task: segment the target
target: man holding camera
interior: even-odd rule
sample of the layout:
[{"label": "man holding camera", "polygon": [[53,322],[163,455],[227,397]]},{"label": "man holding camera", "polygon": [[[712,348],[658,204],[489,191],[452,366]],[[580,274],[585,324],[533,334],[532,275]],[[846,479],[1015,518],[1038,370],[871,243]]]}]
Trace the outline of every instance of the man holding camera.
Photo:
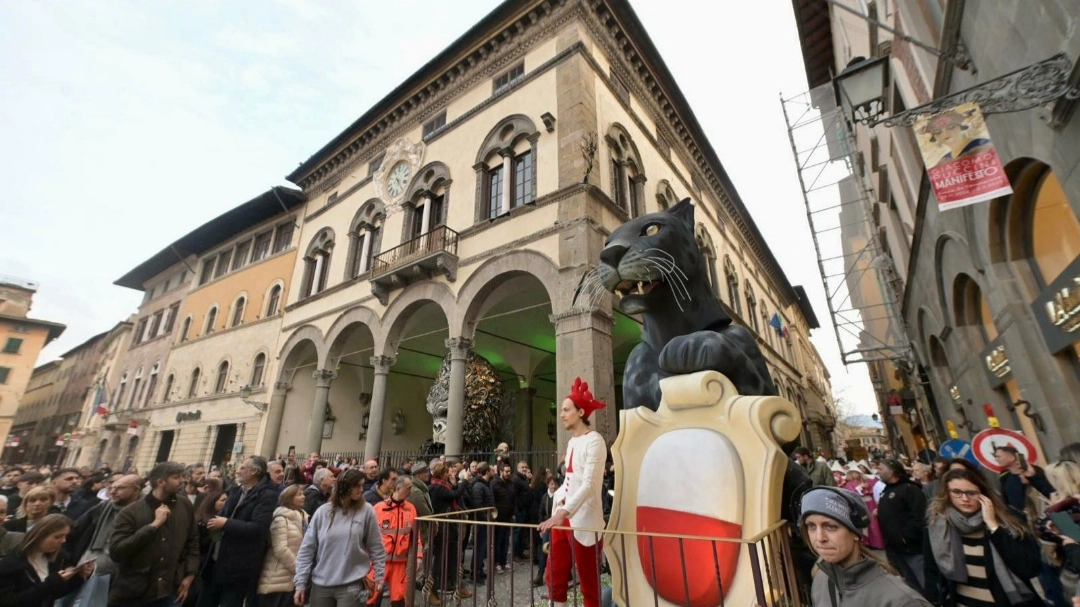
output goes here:
[{"label": "man holding camera", "polygon": [[995,446],[994,457],[999,466],[1005,469],[1000,476],[1001,493],[1007,505],[1017,513],[1026,517],[1027,496],[1028,488],[1032,487],[1048,498],[1055,491],[1054,487],[1050,484],[1041,468],[1027,462],[1025,457],[1021,454],[1010,444]]}]

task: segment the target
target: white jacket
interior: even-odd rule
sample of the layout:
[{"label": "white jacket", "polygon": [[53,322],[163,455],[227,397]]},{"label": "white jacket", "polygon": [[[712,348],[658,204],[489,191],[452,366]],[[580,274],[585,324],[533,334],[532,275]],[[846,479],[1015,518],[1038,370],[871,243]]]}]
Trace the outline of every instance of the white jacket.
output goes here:
[{"label": "white jacket", "polygon": [[307,515],[304,511],[279,506],[274,513],[270,528],[271,541],[265,557],[264,565],[260,576],[257,593],[264,594],[294,591],[293,577],[296,569],[296,556],[301,546]]},{"label": "white jacket", "polygon": [[[598,431],[590,431],[585,435],[570,438],[567,448],[566,465],[566,479],[553,497],[554,509],[562,509],[568,512],[571,527],[576,527],[601,530],[605,527],[601,495],[603,488],[604,468],[607,456],[607,445]],[[581,545],[592,546],[597,542],[598,534],[590,531],[574,531],[575,538]]]}]

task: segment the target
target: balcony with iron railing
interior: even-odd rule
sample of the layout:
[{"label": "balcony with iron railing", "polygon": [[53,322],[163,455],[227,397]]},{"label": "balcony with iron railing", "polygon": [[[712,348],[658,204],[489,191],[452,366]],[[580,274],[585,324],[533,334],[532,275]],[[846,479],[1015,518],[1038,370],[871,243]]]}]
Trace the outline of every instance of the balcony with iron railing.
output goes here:
[{"label": "balcony with iron railing", "polygon": [[458,261],[457,252],[459,234],[446,226],[437,226],[431,230],[387,251],[381,253],[373,259],[371,275],[372,292],[385,306],[391,290],[403,287],[415,281],[430,278],[435,275],[442,274],[451,282],[455,281]]}]

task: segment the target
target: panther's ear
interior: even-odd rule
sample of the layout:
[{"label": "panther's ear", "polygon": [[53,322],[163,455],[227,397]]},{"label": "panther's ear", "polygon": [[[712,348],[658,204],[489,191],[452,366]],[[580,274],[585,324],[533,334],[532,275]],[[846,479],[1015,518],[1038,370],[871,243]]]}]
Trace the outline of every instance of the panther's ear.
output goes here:
[{"label": "panther's ear", "polygon": [[670,208],[666,212],[674,215],[683,220],[692,230],[694,226],[694,211],[695,205],[690,198],[686,198],[681,201]]}]

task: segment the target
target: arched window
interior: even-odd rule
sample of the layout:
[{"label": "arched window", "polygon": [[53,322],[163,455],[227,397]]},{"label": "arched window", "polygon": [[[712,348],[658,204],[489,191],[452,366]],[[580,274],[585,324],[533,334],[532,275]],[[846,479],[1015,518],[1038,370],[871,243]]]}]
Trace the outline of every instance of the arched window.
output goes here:
[{"label": "arched window", "polygon": [[144,407],[148,404],[153,404],[154,400],[154,392],[156,388],[156,384],[158,379],[158,375],[160,368],[160,363],[155,363],[151,369],[147,385],[146,394],[146,398],[141,402],[141,406]]},{"label": "arched window", "polygon": [[189,339],[189,335],[192,322],[192,318],[189,314],[184,320],[181,326],[180,337],[179,342],[181,343],[185,342]]},{"label": "arched window", "polygon": [[198,389],[201,377],[201,371],[199,367],[196,367],[192,373],[188,393],[188,398],[193,398],[197,396]]},{"label": "arched window", "polygon": [[725,255],[724,262],[724,271],[728,289],[729,304],[736,315],[742,316],[740,299],[739,294],[739,278],[736,269],[729,256]]},{"label": "arched window", "polygon": [[711,290],[715,294],[719,297],[720,289],[716,268],[717,257],[711,236],[703,224],[699,222],[695,228],[695,241],[699,250],[704,258],[707,267]]},{"label": "arched window", "polygon": [[605,136],[610,152],[610,172],[612,187],[612,198],[617,205],[624,209],[631,218],[644,214],[644,187],[646,180],[641,157],[635,144],[626,129],[620,123],[613,123]]},{"label": "arched window", "polygon": [[213,305],[209,310],[207,314],[203,334],[206,335],[213,333],[215,329],[216,319],[218,309],[216,305]]},{"label": "arched window", "polygon": [[282,291],[282,287],[279,285],[275,285],[271,289],[267,299],[266,313],[266,317],[270,317],[278,314],[279,310]]},{"label": "arched window", "polygon": [[476,157],[477,193],[476,216],[477,222],[492,219],[507,213],[512,209],[534,202],[536,197],[537,169],[537,144],[540,134],[531,119],[518,113],[503,119],[488,133]]},{"label": "arched window", "polygon": [[[406,195],[403,242],[413,241],[423,235],[435,232],[446,223],[446,214],[449,202],[450,176],[448,167],[442,162],[434,162],[422,168],[410,186]],[[418,250],[426,247],[430,244],[441,245],[443,241],[440,234],[432,234],[433,238],[426,239],[414,243]]]},{"label": "arched window", "polygon": [[757,316],[757,303],[751,283],[746,280],[745,287],[745,294],[747,306],[747,315],[754,331],[760,335],[761,328]]},{"label": "arched window", "polygon": [[266,354],[259,352],[253,361],[250,382],[250,387],[258,387],[263,385],[264,376],[266,361]]},{"label": "arched window", "polygon": [[115,399],[112,407],[114,410],[122,406],[126,387],[127,387],[128,375],[125,371],[121,376],[119,384],[115,395]]},{"label": "arched window", "polygon": [[218,366],[214,392],[215,394],[219,394],[225,392],[228,382],[229,365],[228,361],[222,361]]},{"label": "arched window", "polygon": [[349,249],[345,279],[349,280],[369,272],[372,268],[372,261],[379,252],[381,243],[382,226],[385,218],[385,206],[379,199],[371,199],[362,205],[354,218],[349,234]]},{"label": "arched window", "polygon": [[175,379],[174,374],[170,373],[167,377],[165,382],[163,394],[162,398],[162,402],[167,403],[170,401],[172,391]]},{"label": "arched window", "polygon": [[659,210],[665,210],[675,205],[680,200],[676,194],[668,181],[664,179],[657,184],[656,197]]},{"label": "arched window", "polygon": [[761,312],[762,330],[761,337],[772,346],[772,330],[769,324],[769,313],[767,305],[764,300],[760,303]]},{"label": "arched window", "polygon": [[133,380],[131,397],[127,405],[127,409],[131,409],[138,403],[141,396],[141,389],[143,386],[142,380],[143,368],[139,367],[136,371]]},{"label": "arched window", "polygon": [[323,291],[327,286],[332,251],[334,244],[334,235],[331,229],[325,228],[314,237],[309,245],[307,254],[304,258],[305,267],[301,290],[301,298],[309,297]]},{"label": "arched window", "polygon": [[242,324],[246,305],[246,297],[241,296],[234,304],[233,314],[231,326],[235,327]]}]

